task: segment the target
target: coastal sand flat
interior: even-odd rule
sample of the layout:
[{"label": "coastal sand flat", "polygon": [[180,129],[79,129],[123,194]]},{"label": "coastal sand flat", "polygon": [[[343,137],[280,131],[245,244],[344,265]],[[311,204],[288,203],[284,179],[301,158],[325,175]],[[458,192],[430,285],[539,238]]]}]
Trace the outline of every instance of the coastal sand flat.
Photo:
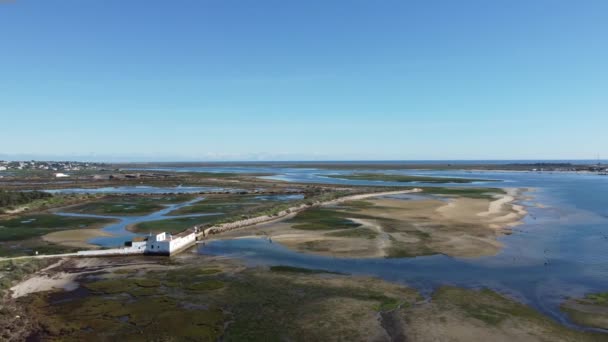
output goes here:
[{"label": "coastal sand flat", "polygon": [[[271,236],[272,240],[298,251],[330,256],[362,258],[423,255],[440,253],[460,257],[475,257],[493,255],[499,252],[502,246],[497,238],[519,223],[526,213],[523,207],[515,204],[517,190],[510,190],[504,195],[498,195],[493,199],[483,199],[459,197],[447,197],[443,200],[433,198],[417,200],[407,200],[391,198],[383,198],[365,199],[372,205],[357,209],[356,213],[370,218],[350,218],[361,225],[358,229],[369,229],[377,233],[376,238],[334,237],[330,235],[341,230],[305,230],[297,229],[290,223],[283,221],[259,225],[222,234],[220,238]],[[330,208],[348,213],[348,202],[340,206],[330,206]]]}]

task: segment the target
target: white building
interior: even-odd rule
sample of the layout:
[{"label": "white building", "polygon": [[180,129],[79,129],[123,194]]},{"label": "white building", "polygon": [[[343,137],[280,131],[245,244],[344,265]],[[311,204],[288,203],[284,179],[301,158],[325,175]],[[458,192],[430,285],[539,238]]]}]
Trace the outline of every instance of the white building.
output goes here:
[{"label": "white building", "polygon": [[62,173],[56,173],[53,175],[57,178],[62,178],[69,177],[69,175]]},{"label": "white building", "polygon": [[99,256],[122,255],[169,255],[174,254],[193,246],[196,242],[196,235],[198,232],[198,228],[194,227],[178,234],[174,235],[165,232],[158,234],[145,237],[137,236],[131,241],[125,243],[125,247],[120,248],[93,250],[78,251],[76,255],[85,256]]},{"label": "white building", "polygon": [[4,171],[8,169],[7,168],[6,166],[0,166],[0,171]]},{"label": "white building", "polygon": [[164,232],[147,238],[146,245],[145,254],[170,255],[180,251],[191,246],[195,243],[197,230],[195,227],[194,229],[190,229],[178,234],[174,235]]}]

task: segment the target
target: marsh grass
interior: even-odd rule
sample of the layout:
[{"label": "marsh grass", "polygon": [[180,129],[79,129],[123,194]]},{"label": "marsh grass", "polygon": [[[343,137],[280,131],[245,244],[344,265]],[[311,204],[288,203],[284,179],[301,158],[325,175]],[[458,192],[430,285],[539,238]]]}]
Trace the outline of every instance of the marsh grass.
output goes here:
[{"label": "marsh grass", "polygon": [[296,229],[311,230],[326,230],[347,229],[360,227],[361,224],[352,221],[347,217],[367,217],[351,213],[347,213],[333,209],[321,208],[314,208],[299,213],[293,218],[285,222],[293,223],[292,228]]},{"label": "marsh grass", "polygon": [[608,292],[603,292],[605,293],[598,293],[588,294],[585,296],[585,300],[590,303],[595,305],[599,305],[608,306]]},{"label": "marsh grass", "polygon": [[455,309],[467,317],[473,318],[491,326],[501,326],[505,324],[522,324],[533,325],[542,330],[544,336],[558,336],[564,340],[582,340],[583,337],[588,337],[592,340],[600,341],[604,338],[598,334],[582,333],[575,330],[571,330],[532,308],[514,300],[508,298],[496,292],[486,288],[479,290],[471,290],[448,286],[444,286],[435,291],[432,296],[433,303],[437,304],[441,310],[451,310]]},{"label": "marsh grass", "polygon": [[167,232],[173,234],[179,233],[195,225],[207,222],[211,222],[220,217],[212,216],[207,217],[188,217],[168,219],[144,222],[139,223],[129,228],[129,230],[139,233],[154,233]]},{"label": "marsh grass", "polygon": [[361,228],[354,228],[346,230],[343,230],[335,232],[326,233],[325,236],[336,237],[356,238],[371,239],[375,239],[379,234],[375,231],[371,229],[367,228],[359,227]]},{"label": "marsh grass", "polygon": [[164,205],[181,203],[193,199],[195,195],[187,194],[177,194],[173,195],[151,196],[117,195],[112,196],[108,196],[99,201],[95,201],[71,207],[65,210],[69,212],[102,215],[146,215],[162,209]]},{"label": "marsh grass", "polygon": [[343,273],[334,272],[323,270],[317,269],[313,269],[297,267],[284,265],[278,265],[276,266],[272,266],[269,268],[271,272],[284,273],[291,273],[314,274],[319,274],[323,273],[332,274],[342,274],[343,276]]},{"label": "marsh grass", "polygon": [[70,217],[48,214],[39,214],[37,215],[28,215],[10,219],[0,220],[0,241],[8,241],[23,240],[44,235],[55,231],[84,228],[90,228],[107,224],[114,221],[110,219],[92,218]]}]

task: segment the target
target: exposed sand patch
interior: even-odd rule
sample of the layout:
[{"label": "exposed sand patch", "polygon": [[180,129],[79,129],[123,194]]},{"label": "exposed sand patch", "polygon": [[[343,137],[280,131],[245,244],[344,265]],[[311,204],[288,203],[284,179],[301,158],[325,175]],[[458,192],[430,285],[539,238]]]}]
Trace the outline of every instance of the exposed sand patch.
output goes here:
[{"label": "exposed sand patch", "polygon": [[24,281],[16,285],[11,288],[11,297],[16,298],[32,293],[44,291],[49,291],[55,289],[62,289],[69,291],[78,287],[78,284],[74,281],[76,276],[63,272],[55,272],[51,270],[61,265],[66,260],[61,260],[56,263],[47,267]]},{"label": "exposed sand patch", "polygon": [[[527,214],[523,206],[514,204],[519,193],[514,189],[505,194],[498,196],[494,199],[483,199],[460,197],[449,197],[447,202],[439,199],[406,200],[391,198],[365,198],[372,206],[360,207],[352,212],[367,218],[349,218],[355,222],[361,224],[361,228],[367,228],[379,233],[375,238],[335,237],[326,235],[341,230],[301,230],[286,222],[277,222],[264,224],[222,234],[220,238],[271,236],[273,240],[295,250],[329,256],[350,257],[400,257],[443,253],[451,256],[466,257],[474,257],[497,254],[503,245],[496,239],[515,225],[520,224],[522,218]],[[339,204],[333,208],[349,213],[348,203]]]},{"label": "exposed sand patch", "polygon": [[49,266],[11,288],[11,297],[18,298],[33,293],[61,289],[67,291],[71,291],[79,288],[78,277],[84,275],[104,271],[128,270],[144,272],[155,269],[165,269],[173,267],[155,263],[155,260],[146,260],[133,257],[128,258],[65,258],[52,265]]},{"label": "exposed sand patch", "polygon": [[90,239],[98,237],[110,236],[112,235],[107,233],[100,229],[75,229],[71,230],[66,230],[54,232],[42,236],[42,240],[52,243],[67,246],[88,249],[97,249],[101,247],[88,243]]}]

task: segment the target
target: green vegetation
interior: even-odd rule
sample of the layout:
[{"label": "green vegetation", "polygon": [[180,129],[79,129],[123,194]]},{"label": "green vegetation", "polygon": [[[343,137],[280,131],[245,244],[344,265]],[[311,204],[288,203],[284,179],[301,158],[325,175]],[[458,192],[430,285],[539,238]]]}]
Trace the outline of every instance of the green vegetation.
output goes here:
[{"label": "green vegetation", "polygon": [[[220,212],[224,214],[220,215],[188,217],[184,218],[167,219],[147,222],[143,222],[129,228],[129,230],[138,233],[153,233],[165,231],[173,233],[180,232],[195,225],[200,225],[207,226],[240,220],[264,215],[275,216],[280,212],[286,210],[291,207],[307,202],[320,201],[328,201],[345,195],[345,192],[330,192],[311,196],[304,200],[286,201],[256,201],[253,195],[237,195],[233,194],[224,196],[211,196],[202,201],[190,206],[169,213],[173,215],[180,215],[196,213],[213,213]],[[351,221],[346,220],[342,220],[345,225],[349,222],[355,226]],[[328,223],[332,220],[324,220]]]},{"label": "green vegetation", "polygon": [[9,241],[22,240],[41,236],[51,232],[70,229],[98,227],[113,222],[109,219],[75,217],[71,217],[48,214],[39,214],[37,215],[29,215],[11,219],[0,220],[0,241]]},{"label": "green vegetation", "polygon": [[[134,299],[128,300],[123,296],[106,297],[101,295],[92,295],[80,300],[75,300],[48,308],[51,315],[40,317],[41,328],[45,336],[68,341],[109,339],[126,340],[170,340],[215,341],[221,334],[223,330],[224,315],[221,309],[216,307],[189,309],[183,307],[177,299],[164,296],[149,295],[143,297],[132,291],[125,293]],[[40,295],[25,297],[20,301],[33,309],[39,309],[38,305],[46,300]]]},{"label": "green vegetation", "polygon": [[367,228],[356,228],[334,232],[326,233],[326,236],[336,237],[359,238],[374,239],[378,236],[377,232],[371,229]]},{"label": "green vegetation", "polygon": [[374,307],[376,311],[382,312],[391,311],[397,309],[402,303],[396,298],[389,297],[382,295],[381,296],[377,296],[375,299],[379,301],[380,303]]},{"label": "green vegetation", "polygon": [[429,248],[425,245],[421,245],[411,244],[400,241],[392,241],[391,245],[386,252],[387,252],[387,258],[407,258],[427,255],[431,255],[438,254],[437,252]]},{"label": "green vegetation", "polygon": [[586,300],[592,304],[597,305],[604,305],[608,306],[608,292],[603,292],[605,293],[601,293],[587,294],[585,297]]},{"label": "green vegetation", "polygon": [[97,228],[112,223],[111,219],[71,217],[48,214],[40,214],[36,215],[28,215],[10,219],[0,220],[0,256],[13,256],[30,255],[35,251],[41,254],[52,254],[74,252],[77,248],[48,243],[43,241],[41,237],[49,233],[63,230]]},{"label": "green vegetation", "polygon": [[72,247],[49,243],[39,238],[34,238],[18,241],[12,241],[0,242],[0,257],[12,257],[33,255],[35,251],[42,255],[49,254],[53,254],[72,253],[83,249],[81,248]]},{"label": "green vegetation", "polygon": [[583,298],[566,300],[561,306],[561,310],[567,313],[571,320],[580,325],[585,326],[603,329],[608,329],[608,292],[602,293],[594,293],[588,294]]},{"label": "green vegetation", "polygon": [[558,326],[548,318],[528,306],[507,298],[491,290],[486,288],[479,290],[470,290],[449,286],[445,286],[438,289],[432,296],[433,301],[441,307],[446,308],[455,306],[467,316],[474,318],[490,325],[498,325],[510,318],[517,318],[529,321],[543,321]]},{"label": "green vegetation", "polygon": [[357,173],[349,175],[330,175],[327,177],[342,179],[357,180],[374,181],[397,182],[402,182],[406,183],[413,182],[436,183],[468,183],[484,181],[493,181],[495,180],[477,179],[456,178],[440,177],[424,176],[402,175],[385,174],[375,173]]},{"label": "green vegetation", "polygon": [[190,206],[183,207],[171,212],[170,215],[182,215],[204,213],[216,213],[231,214],[240,210],[242,210],[248,207],[250,208],[256,206],[269,206],[277,202],[271,201],[267,201],[270,203],[265,203],[261,201],[256,201],[253,195],[232,195],[230,196],[213,197],[211,196],[207,197],[203,200]]},{"label": "green vegetation", "polygon": [[164,204],[172,204],[184,202],[192,199],[193,195],[172,195],[170,196],[121,196],[105,198],[102,200],[71,207],[66,211],[78,213],[102,215],[146,215],[162,209]]},{"label": "green vegetation", "polygon": [[276,266],[271,266],[270,269],[271,272],[288,273],[292,273],[315,274],[326,273],[329,274],[343,274],[341,273],[322,270],[303,268],[291,266],[283,265],[278,265]]},{"label": "green vegetation", "polygon": [[132,203],[100,202],[93,202],[70,208],[66,211],[80,213],[102,215],[145,215],[162,209],[163,208],[160,204],[142,203]]},{"label": "green vegetation", "polygon": [[[237,340],[264,341],[291,340],[325,340],[337,333],[349,340],[359,340],[356,330],[361,319],[374,315],[374,311],[395,309],[399,303],[412,304],[418,297],[415,291],[401,288],[388,291],[382,288],[365,284],[335,275],[317,277],[320,271],[277,266],[271,271],[251,269],[228,275],[217,267],[206,268],[183,266],[169,270],[148,271],[144,276],[127,273],[111,273],[112,278],[90,280],[83,284],[89,292],[83,293],[68,292],[60,294],[62,301],[47,293],[40,293],[20,298],[19,303],[28,316],[40,324],[36,330],[42,340],[60,339],[68,341],[109,339],[124,340],[194,340],[198,341]],[[317,306],[330,300],[340,304],[344,300],[358,303],[352,315],[348,310],[348,305],[319,311]],[[301,326],[303,317],[327,322],[328,326],[321,329]],[[52,299],[54,305],[47,305]]]},{"label": "green vegetation", "polygon": [[423,192],[427,194],[432,194],[452,196],[456,196],[472,198],[477,199],[492,199],[497,194],[505,194],[505,190],[498,188],[457,188],[435,187],[423,187]]},{"label": "green vegetation", "polygon": [[285,222],[295,224],[291,227],[295,229],[312,230],[330,230],[354,228],[361,226],[361,225],[350,220],[346,217],[353,217],[353,213],[346,213],[336,210],[324,208],[314,208],[300,212],[293,218]]},{"label": "green vegetation", "polygon": [[210,275],[219,273],[223,272],[219,269],[215,268],[211,268],[207,269],[204,269],[200,271],[200,274],[206,275]]},{"label": "green vegetation", "polygon": [[184,288],[188,289],[186,290],[199,292],[202,291],[209,291],[216,290],[220,289],[224,287],[224,283],[221,281],[213,279],[204,279],[206,280],[201,280],[195,283],[189,284]]},{"label": "green vegetation", "polygon": [[38,191],[12,191],[0,190],[0,208],[11,207],[27,204],[36,200],[45,199],[53,197],[50,193]]},{"label": "green vegetation", "polygon": [[129,230],[138,233],[154,233],[167,232],[173,234],[181,232],[198,224],[211,221],[218,218],[213,216],[206,216],[200,217],[194,216],[196,217],[188,217],[168,219],[144,222],[139,223],[133,226],[129,227]]},{"label": "green vegetation", "polygon": [[0,261],[0,297],[3,297],[7,290],[27,276],[40,270],[56,262],[58,259],[49,258],[43,259],[27,258],[16,260]]}]

